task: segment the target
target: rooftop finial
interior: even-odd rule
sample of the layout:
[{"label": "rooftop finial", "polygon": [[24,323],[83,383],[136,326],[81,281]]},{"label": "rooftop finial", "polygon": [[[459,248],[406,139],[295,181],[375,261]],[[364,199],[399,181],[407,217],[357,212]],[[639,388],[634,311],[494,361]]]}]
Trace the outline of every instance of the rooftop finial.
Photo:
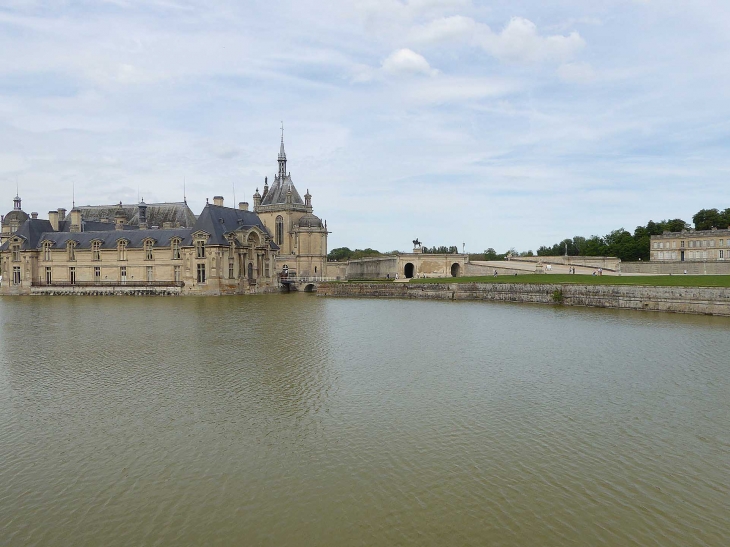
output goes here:
[{"label": "rooftop finial", "polygon": [[284,130],[283,121],[281,121],[281,141],[283,145],[283,138]]}]

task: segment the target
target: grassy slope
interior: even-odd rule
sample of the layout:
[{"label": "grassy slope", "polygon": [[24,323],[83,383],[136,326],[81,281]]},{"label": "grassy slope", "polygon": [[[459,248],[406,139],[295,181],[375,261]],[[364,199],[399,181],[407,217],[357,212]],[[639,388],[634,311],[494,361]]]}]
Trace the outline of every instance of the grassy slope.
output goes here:
[{"label": "grassy slope", "polygon": [[526,274],[514,276],[503,275],[495,277],[489,276],[477,277],[441,278],[411,279],[410,283],[523,283],[556,284],[635,285],[652,286],[716,287],[730,287],[730,276],[711,275],[707,276],[678,275],[666,276],[598,276],[555,274]]}]

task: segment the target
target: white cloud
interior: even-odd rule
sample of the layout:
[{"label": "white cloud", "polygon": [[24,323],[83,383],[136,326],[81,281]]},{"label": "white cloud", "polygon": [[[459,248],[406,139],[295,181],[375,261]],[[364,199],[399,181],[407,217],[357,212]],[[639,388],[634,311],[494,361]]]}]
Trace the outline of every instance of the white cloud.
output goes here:
[{"label": "white cloud", "polygon": [[394,52],[382,62],[382,67],[385,72],[395,75],[416,75],[421,74],[429,76],[435,76],[439,72],[431,68],[427,60],[421,55],[409,49],[405,48]]},{"label": "white cloud", "polygon": [[412,27],[408,35],[410,42],[420,44],[436,44],[446,42],[465,42],[480,47],[493,56],[503,61],[525,63],[543,61],[565,61],[571,57],[586,44],[581,36],[575,31],[566,36],[560,34],[544,36],[540,35],[535,24],[526,18],[513,17],[501,32],[496,33],[487,25],[480,23],[469,17],[456,15],[435,19],[426,24]]},{"label": "white cloud", "polygon": [[445,17],[434,20],[427,24],[414,27],[410,33],[410,39],[415,42],[422,43],[434,43],[464,39],[469,40],[473,39],[478,24],[471,18],[462,16],[452,16],[450,17]]},{"label": "white cloud", "polygon": [[585,45],[585,42],[578,33],[574,31],[567,36],[560,35],[540,36],[534,23],[521,17],[513,17],[501,33],[497,34],[493,32],[487,27],[483,25],[482,30],[476,37],[476,41],[490,54],[501,60],[509,62],[534,62],[548,60],[564,60],[569,58]]}]

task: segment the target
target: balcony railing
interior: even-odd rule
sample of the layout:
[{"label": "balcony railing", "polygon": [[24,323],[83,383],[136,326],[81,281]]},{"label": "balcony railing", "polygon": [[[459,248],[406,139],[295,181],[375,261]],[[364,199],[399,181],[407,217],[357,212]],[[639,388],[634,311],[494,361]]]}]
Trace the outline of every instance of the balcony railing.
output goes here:
[{"label": "balcony railing", "polygon": [[56,281],[49,283],[42,281],[36,281],[32,282],[32,287],[123,287],[184,287],[184,281],[112,281],[104,280],[102,281],[78,281],[74,282],[66,281]]}]

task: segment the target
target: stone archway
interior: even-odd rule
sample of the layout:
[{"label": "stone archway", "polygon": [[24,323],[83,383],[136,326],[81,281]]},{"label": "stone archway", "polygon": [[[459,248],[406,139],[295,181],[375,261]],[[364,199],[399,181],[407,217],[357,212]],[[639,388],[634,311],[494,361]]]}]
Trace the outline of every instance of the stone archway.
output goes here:
[{"label": "stone archway", "polygon": [[407,278],[413,278],[415,269],[414,264],[409,262],[405,264],[404,269],[404,277]]},{"label": "stone archway", "polygon": [[450,270],[452,278],[453,277],[458,277],[460,274],[460,265],[457,263],[453,263]]},{"label": "stone archway", "polygon": [[304,292],[314,292],[315,290],[315,285],[310,283],[311,284],[307,284],[304,289]]}]

